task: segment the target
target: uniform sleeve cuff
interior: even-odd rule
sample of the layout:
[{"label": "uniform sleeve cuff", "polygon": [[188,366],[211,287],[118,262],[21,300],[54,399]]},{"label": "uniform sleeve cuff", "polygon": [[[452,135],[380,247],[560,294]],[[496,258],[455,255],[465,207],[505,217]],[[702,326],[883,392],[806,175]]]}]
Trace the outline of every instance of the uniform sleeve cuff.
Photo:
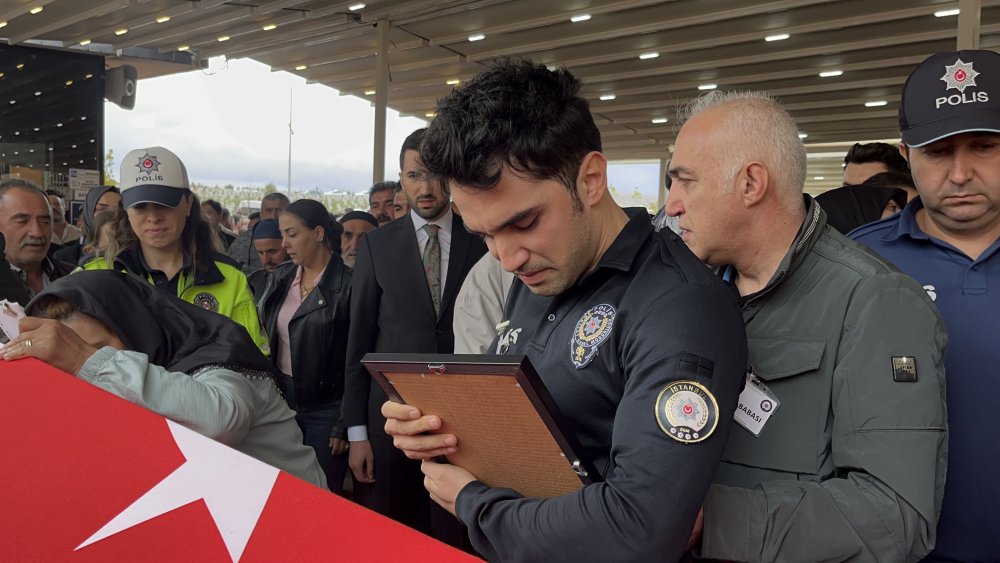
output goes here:
[{"label": "uniform sleeve cuff", "polygon": [[107,346],[98,350],[90,356],[76,374],[78,378],[91,382],[95,382],[100,380],[107,365],[112,362],[117,351],[116,349]]},{"label": "uniform sleeve cuff", "polygon": [[753,490],[712,485],[704,502],[703,532],[700,550],[696,550],[695,556],[705,559],[755,562],[760,560],[759,549],[753,549],[754,538],[760,536],[753,528],[762,524],[754,520],[753,509]]},{"label": "uniform sleeve cuff", "polygon": [[456,517],[467,527],[471,527],[472,523],[476,520],[478,512],[477,504],[480,497],[485,492],[489,491],[490,487],[479,481],[472,481],[461,489],[456,499],[455,508]]},{"label": "uniform sleeve cuff", "polygon": [[356,426],[352,426],[347,429],[347,436],[349,442],[355,442],[364,441],[368,440],[367,429],[365,425],[360,425]]}]

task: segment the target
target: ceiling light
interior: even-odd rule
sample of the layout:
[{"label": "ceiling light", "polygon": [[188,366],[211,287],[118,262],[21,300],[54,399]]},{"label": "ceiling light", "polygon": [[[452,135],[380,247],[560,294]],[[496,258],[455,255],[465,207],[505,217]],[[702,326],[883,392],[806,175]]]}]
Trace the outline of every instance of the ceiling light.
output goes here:
[{"label": "ceiling light", "polygon": [[14,99],[10,100],[9,102],[11,105],[16,104],[16,100],[12,100]]},{"label": "ceiling light", "polygon": [[616,99],[616,95],[614,94],[605,94],[600,96],[600,100],[603,101],[608,101]]},{"label": "ceiling light", "polygon": [[429,112],[425,114],[426,117],[431,118],[435,117],[436,115],[437,114],[433,112]]},{"label": "ceiling light", "polygon": [[786,33],[782,34],[771,35],[765,37],[765,41],[769,42],[785,40],[791,36]]},{"label": "ceiling light", "polygon": [[873,101],[867,102],[865,103],[865,107],[879,107],[887,105],[888,102],[883,100],[878,100],[880,101]]},{"label": "ceiling light", "polygon": [[712,83],[708,83],[710,84],[704,84],[697,86],[698,90],[703,91],[713,90],[717,88],[718,86],[719,85]]},{"label": "ceiling light", "polygon": [[84,78],[87,79],[89,79],[93,77],[93,74],[89,73],[87,74],[86,74]]},{"label": "ceiling light", "polygon": [[819,181],[822,180],[825,180],[825,177],[823,176],[816,176],[812,179]]},{"label": "ceiling light", "polygon": [[17,69],[19,70],[24,68],[24,63],[18,63],[16,66]]},{"label": "ceiling light", "polygon": [[39,127],[35,127],[32,129],[36,132],[40,131],[40,128]]},{"label": "ceiling light", "polygon": [[277,25],[272,23],[273,24],[267,24],[262,27],[262,30],[266,31],[270,31],[271,30],[276,29]]},{"label": "ceiling light", "polygon": [[0,28],[7,26],[7,21],[0,20]]},{"label": "ceiling light", "polygon": [[639,55],[639,59],[642,60],[653,59],[659,57],[659,53],[657,52],[647,52],[649,53],[644,53]]},{"label": "ceiling light", "polygon": [[40,91],[35,91],[34,94],[35,96],[39,96],[43,93]]},{"label": "ceiling light", "polygon": [[459,79],[451,79],[446,82],[447,85],[455,85],[460,84],[461,80]]},{"label": "ceiling light", "polygon": [[356,3],[349,6],[348,5],[348,9],[351,11],[357,11],[365,8],[367,4],[361,3]]},{"label": "ceiling light", "polygon": [[591,15],[589,14],[581,14],[571,17],[571,22],[576,23],[586,21],[591,19]]},{"label": "ceiling light", "polygon": [[479,33],[477,34],[473,34],[468,37],[468,41],[472,42],[479,41],[485,39],[485,34]]},{"label": "ceiling light", "polygon": [[79,43],[80,46],[85,46],[91,44],[91,40],[89,39],[83,39],[85,40],[81,40]]},{"label": "ceiling light", "polygon": [[295,66],[295,70],[299,71],[304,70],[308,68],[308,66],[303,64],[302,64]]},{"label": "ceiling light", "polygon": [[367,90],[363,93],[366,95],[373,95],[377,92],[374,90]]},{"label": "ceiling light", "polygon": [[819,76],[824,78],[841,76],[844,72],[841,70],[832,70],[828,71],[819,72]]},{"label": "ceiling light", "polygon": [[71,86],[73,84],[73,80],[68,80],[64,82],[66,86]]},{"label": "ceiling light", "polygon": [[217,39],[218,42],[224,42],[229,40],[230,38],[230,36],[226,35],[221,35],[223,36],[219,36]]},{"label": "ceiling light", "polygon": [[63,123],[59,122],[55,125],[58,127],[62,127],[63,125]]},{"label": "ceiling light", "polygon": [[661,124],[665,123],[669,120],[668,119],[664,117],[660,117],[662,118],[655,118],[650,121],[654,124]]},{"label": "ceiling light", "polygon": [[0,78],[3,78],[5,75],[5,73],[1,72],[0,73]]},{"label": "ceiling light", "polygon": [[952,16],[959,15],[961,9],[951,9],[947,10],[943,10],[934,12],[934,17],[947,17]]},{"label": "ceiling light", "polygon": [[156,19],[156,23],[160,24],[163,23],[170,21],[171,17],[169,16],[161,16],[157,18]]},{"label": "ceiling light", "polygon": [[81,115],[80,120],[83,121],[87,120],[87,117],[86,116],[82,116]]},{"label": "ceiling light", "polygon": [[799,139],[804,139],[808,137],[808,134],[804,133],[799,133],[798,136]]},{"label": "ceiling light", "polygon": [[125,34],[129,31],[128,30],[127,28],[121,28],[114,31],[114,35],[120,36]]},{"label": "ceiling light", "polygon": [[78,145],[75,144],[71,145],[72,150],[73,149],[75,149],[78,147],[76,146]]},{"label": "ceiling light", "polygon": [[190,48],[190,46],[186,45],[181,45],[177,47],[177,51],[188,51]]},{"label": "ceiling light", "polygon": [[29,10],[30,14],[34,15],[39,13],[43,11],[43,6],[35,6]]}]

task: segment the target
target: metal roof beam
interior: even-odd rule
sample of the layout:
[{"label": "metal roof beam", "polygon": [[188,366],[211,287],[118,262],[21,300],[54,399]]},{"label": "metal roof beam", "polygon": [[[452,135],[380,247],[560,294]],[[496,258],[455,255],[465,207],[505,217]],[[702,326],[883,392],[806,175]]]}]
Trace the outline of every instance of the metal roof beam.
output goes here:
[{"label": "metal roof beam", "polygon": [[124,48],[159,43],[175,37],[187,35],[192,32],[236,21],[253,15],[253,8],[246,6],[227,6],[225,11],[210,17],[200,17],[182,24],[172,25],[161,31],[136,37],[121,36],[122,40],[114,43],[115,48]]},{"label": "metal roof beam", "polygon": [[[13,45],[29,39],[35,38],[94,17],[98,17],[113,11],[129,7],[130,0],[113,0],[103,2],[86,10],[80,11],[71,7],[64,14],[60,14],[54,19],[33,27],[19,27],[18,32],[7,39],[8,44]],[[59,6],[67,6],[65,3]]]}]

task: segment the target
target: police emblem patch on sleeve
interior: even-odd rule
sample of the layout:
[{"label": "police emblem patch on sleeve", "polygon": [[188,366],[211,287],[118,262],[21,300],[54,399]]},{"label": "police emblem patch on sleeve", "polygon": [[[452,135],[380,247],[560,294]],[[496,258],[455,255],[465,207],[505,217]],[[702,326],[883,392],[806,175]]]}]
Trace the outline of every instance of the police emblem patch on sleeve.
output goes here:
[{"label": "police emblem patch on sleeve", "polygon": [[655,414],[658,424],[667,436],[682,443],[696,443],[707,439],[714,431],[718,422],[718,404],[712,393],[702,385],[690,380],[681,380],[670,383],[659,393],[655,405]]},{"label": "police emblem patch on sleeve", "polygon": [[584,313],[576,324],[570,344],[570,353],[571,361],[578,370],[589,364],[597,354],[598,347],[610,336],[613,326],[616,310],[611,304],[602,304],[593,307]]},{"label": "police emblem patch on sleeve", "polygon": [[215,296],[207,292],[201,292],[194,297],[193,304],[194,304],[208,311],[217,312],[219,311],[219,301]]}]

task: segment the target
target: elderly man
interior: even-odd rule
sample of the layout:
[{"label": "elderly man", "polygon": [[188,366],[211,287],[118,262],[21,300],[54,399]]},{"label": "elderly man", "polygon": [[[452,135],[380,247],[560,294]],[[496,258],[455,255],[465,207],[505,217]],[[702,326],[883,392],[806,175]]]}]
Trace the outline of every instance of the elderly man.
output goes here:
[{"label": "elderly man", "polygon": [[739,561],[914,561],[931,549],[945,478],[946,436],[943,371],[945,335],[942,321],[922,288],[913,280],[827,226],[825,212],[803,192],[807,156],[792,118],[772,98],[757,92],[716,92],[694,101],[676,141],[669,172],[672,180],[666,212],[678,217],[683,239],[701,260],[720,269],[720,276],[738,290],[748,338],[751,369],[734,418],[741,425],[731,435],[703,509],[703,523],[691,535],[697,553],[704,558]]},{"label": "elderly man", "polygon": [[82,236],[81,230],[75,226],[70,224],[66,220],[66,213],[64,201],[59,192],[52,190],[46,190],[46,194],[52,210],[52,237],[51,244],[55,246],[61,246],[79,243]]},{"label": "elderly man", "polygon": [[994,516],[1000,501],[997,473],[1000,469],[1000,443],[992,432],[996,425],[996,400],[1000,393],[1000,379],[996,378],[1000,357],[1000,291],[990,288],[1000,276],[1000,55],[992,51],[969,50],[934,54],[915,69],[904,87],[899,113],[902,141],[899,150],[908,160],[919,195],[897,216],[856,230],[849,236],[870,247],[919,281],[936,304],[949,330],[949,349],[947,354],[949,445],[947,484],[938,526],[937,546],[927,561],[1000,561],[1000,521]]},{"label": "elderly man", "polygon": [[395,216],[393,203],[396,190],[400,183],[392,181],[385,181],[374,184],[370,189],[368,195],[370,207],[369,213],[377,219],[379,225],[383,225],[393,220]]},{"label": "elderly man", "polygon": [[341,234],[341,255],[345,264],[353,269],[358,253],[358,250],[361,240],[370,232],[376,229],[379,225],[375,217],[368,213],[361,211],[350,211],[342,216],[339,220],[345,231]]},{"label": "elderly man", "polygon": [[10,266],[17,274],[31,296],[39,292],[52,281],[68,273],[71,267],[54,262],[47,258],[52,232],[52,213],[47,196],[38,186],[28,180],[12,179],[0,182],[0,231],[6,239],[6,259]]},{"label": "elderly man", "polygon": [[[240,263],[242,272],[247,275],[263,267],[252,242],[252,228],[238,235],[229,247],[228,256]],[[261,202],[260,220],[276,219],[281,210],[290,203],[288,197],[281,193],[276,192],[265,195]]]}]

